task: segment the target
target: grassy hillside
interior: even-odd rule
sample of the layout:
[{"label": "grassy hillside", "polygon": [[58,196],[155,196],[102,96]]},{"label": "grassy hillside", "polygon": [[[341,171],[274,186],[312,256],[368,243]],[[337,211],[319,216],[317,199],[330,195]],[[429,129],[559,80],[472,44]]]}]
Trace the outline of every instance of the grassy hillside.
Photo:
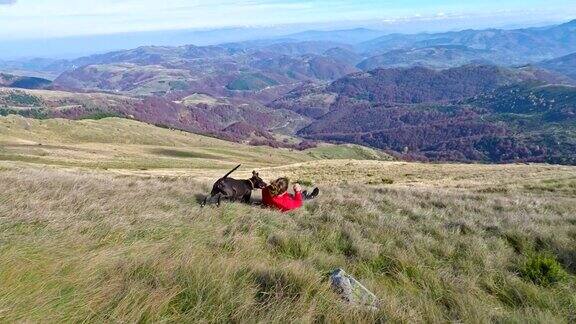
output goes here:
[{"label": "grassy hillside", "polygon": [[161,128],[135,121],[118,118],[107,118],[99,120],[87,120],[75,121],[60,119],[37,120],[11,115],[7,117],[0,117],[0,160],[28,162],[42,164],[107,169],[124,169],[145,171],[159,169],[224,169],[233,167],[240,163],[247,167],[262,166],[277,166],[319,159],[355,157],[365,159],[391,159],[386,154],[367,148],[350,145],[327,145],[307,151],[298,151],[265,147],[253,147],[180,131]]},{"label": "grassy hillside", "polygon": [[307,152],[310,156],[321,159],[344,159],[367,160],[391,160],[391,157],[383,152],[366,147],[355,145],[346,144],[338,145],[337,146],[324,144],[316,148],[307,150]]},{"label": "grassy hillside", "polygon": [[[0,118],[0,308],[0,321],[59,322],[257,322],[374,322],[573,322],[576,318],[576,168],[571,166],[430,164],[353,160],[318,160],[308,152],[254,148],[113,118],[96,121],[30,120],[12,117]],[[236,162],[248,164],[237,176],[243,176],[255,167],[267,181],[282,174],[304,183],[314,183],[322,189],[321,197],[289,215],[242,204],[225,204],[220,208],[199,208],[197,200],[209,190],[210,182]],[[336,267],[344,268],[382,299],[382,307],[377,312],[347,306],[331,292],[324,274]],[[342,153],[343,147],[319,148],[326,156],[351,158],[353,153]],[[119,169],[102,170],[106,162]],[[171,150],[168,156],[150,150]]]}]

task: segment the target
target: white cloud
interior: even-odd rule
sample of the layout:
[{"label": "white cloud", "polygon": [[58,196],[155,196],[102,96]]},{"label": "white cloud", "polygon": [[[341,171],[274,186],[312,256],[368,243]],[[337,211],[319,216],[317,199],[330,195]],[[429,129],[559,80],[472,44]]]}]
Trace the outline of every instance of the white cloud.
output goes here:
[{"label": "white cloud", "polygon": [[[501,4],[502,0],[483,0],[487,4],[480,8],[476,5],[450,7],[447,3],[462,3],[455,0],[414,0],[408,3],[392,0],[249,0],[79,0],[0,0],[0,28],[0,39],[44,38],[58,36],[64,36],[178,29],[203,29],[244,26],[268,26],[275,25],[377,20],[388,22],[419,20],[439,20],[481,11],[489,12],[497,10],[504,10],[511,6]],[[524,0],[533,3],[545,3],[547,9],[539,11],[539,16],[544,17],[546,10],[564,15],[576,14],[574,7],[568,6],[572,0]],[[533,8],[541,9],[544,7],[532,5]],[[512,6],[513,12],[520,9]]]}]

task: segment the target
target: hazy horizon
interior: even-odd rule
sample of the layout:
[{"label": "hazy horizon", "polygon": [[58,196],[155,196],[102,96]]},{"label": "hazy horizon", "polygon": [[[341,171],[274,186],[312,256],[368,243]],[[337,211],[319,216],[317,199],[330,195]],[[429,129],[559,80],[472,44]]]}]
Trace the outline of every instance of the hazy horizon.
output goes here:
[{"label": "hazy horizon", "polygon": [[210,3],[203,0],[193,1],[169,0],[159,3],[149,0],[104,0],[96,4],[86,1],[52,0],[0,0],[0,60],[37,57],[54,58],[68,58],[147,45],[181,45],[185,44],[206,45],[279,37],[309,30],[340,30],[362,28],[378,30],[384,33],[403,33],[436,32],[469,29],[535,27],[569,21],[576,17],[576,9],[566,0],[543,1],[539,0],[519,1],[515,0],[503,1],[488,0],[480,4],[463,4],[453,0],[363,1],[322,0],[313,2],[296,0],[270,0],[238,1],[222,0]]}]

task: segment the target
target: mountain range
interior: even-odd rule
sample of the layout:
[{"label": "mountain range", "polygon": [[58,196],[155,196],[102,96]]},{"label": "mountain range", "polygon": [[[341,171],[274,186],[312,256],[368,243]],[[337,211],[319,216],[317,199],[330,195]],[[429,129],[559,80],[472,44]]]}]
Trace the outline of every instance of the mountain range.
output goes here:
[{"label": "mountain range", "polygon": [[[402,158],[431,161],[538,162],[576,164],[574,117],[576,72],[576,20],[555,26],[509,30],[494,29],[408,35],[392,34],[366,29],[303,32],[284,37],[205,46],[148,46],[63,60],[38,59],[0,63],[0,69],[31,77],[0,74],[0,86],[7,87],[0,92],[0,114],[15,113],[36,118],[102,118],[108,116],[132,118],[158,125],[262,145],[297,147],[298,143],[317,141],[347,142],[375,147]],[[293,139],[282,143],[279,134]],[[53,76],[52,81],[34,76]],[[16,90],[12,88],[43,89],[39,90]]]},{"label": "mountain range", "polygon": [[464,46],[474,49],[492,51],[502,55],[508,55],[509,59],[517,63],[536,62],[576,52],[576,19],[563,24],[545,27],[508,30],[498,29],[476,30],[467,30],[452,32],[430,34],[426,33],[411,35],[393,34],[384,36],[362,43],[359,47],[366,52],[384,52],[393,50],[411,48],[421,48],[442,45],[457,45]]}]

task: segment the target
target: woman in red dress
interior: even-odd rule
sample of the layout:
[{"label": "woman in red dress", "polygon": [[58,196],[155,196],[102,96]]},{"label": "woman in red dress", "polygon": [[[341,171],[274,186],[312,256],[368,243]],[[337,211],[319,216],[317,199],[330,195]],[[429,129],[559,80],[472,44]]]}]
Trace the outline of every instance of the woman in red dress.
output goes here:
[{"label": "woman in red dress", "polygon": [[279,178],[271,183],[270,185],[262,190],[262,201],[265,206],[277,209],[283,212],[294,210],[302,207],[304,200],[314,199],[319,194],[319,189],[316,187],[310,195],[306,191],[302,192],[301,186],[297,183],[293,186],[294,194],[291,194],[287,192],[289,184],[289,180],[286,178]]}]

